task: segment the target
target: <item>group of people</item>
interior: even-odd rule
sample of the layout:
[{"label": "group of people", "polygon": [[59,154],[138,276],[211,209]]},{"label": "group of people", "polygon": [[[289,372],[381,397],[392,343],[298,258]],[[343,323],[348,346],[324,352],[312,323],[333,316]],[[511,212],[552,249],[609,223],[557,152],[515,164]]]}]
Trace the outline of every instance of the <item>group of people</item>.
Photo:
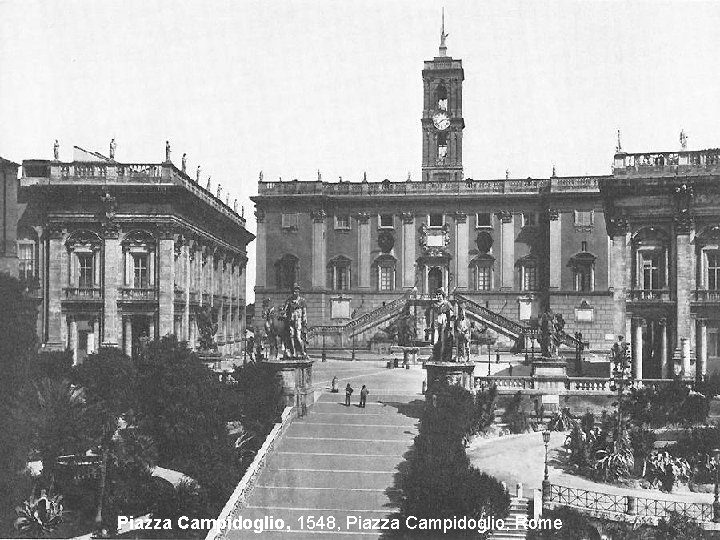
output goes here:
[{"label": "group of people", "polygon": [[[365,408],[366,404],[367,397],[370,393],[366,386],[367,385],[363,385],[360,391],[359,408]],[[345,390],[345,406],[349,407],[351,404],[351,397],[354,391],[350,383],[347,383]],[[338,380],[336,376],[332,378],[331,388],[331,392],[338,393]]]}]

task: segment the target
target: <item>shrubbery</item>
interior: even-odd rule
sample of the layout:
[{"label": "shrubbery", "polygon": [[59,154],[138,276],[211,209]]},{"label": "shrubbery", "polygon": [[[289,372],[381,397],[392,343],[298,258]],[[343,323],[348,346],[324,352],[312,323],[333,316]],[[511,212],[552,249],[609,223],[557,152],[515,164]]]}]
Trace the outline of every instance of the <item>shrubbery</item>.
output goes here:
[{"label": "shrubbery", "polygon": [[[408,460],[408,468],[400,482],[402,493],[401,512],[403,516],[413,515],[419,519],[464,516],[477,519],[491,515],[499,518],[508,514],[510,500],[509,495],[496,479],[472,467],[464,449],[465,442],[471,433],[487,422],[487,415],[494,406],[495,397],[494,392],[473,399],[472,394],[457,386],[440,385],[433,388],[436,397],[426,403],[421,418],[419,432]],[[437,531],[428,531],[431,537],[437,536]],[[470,531],[470,535],[477,536],[477,531]],[[420,531],[413,531],[416,538]]]}]

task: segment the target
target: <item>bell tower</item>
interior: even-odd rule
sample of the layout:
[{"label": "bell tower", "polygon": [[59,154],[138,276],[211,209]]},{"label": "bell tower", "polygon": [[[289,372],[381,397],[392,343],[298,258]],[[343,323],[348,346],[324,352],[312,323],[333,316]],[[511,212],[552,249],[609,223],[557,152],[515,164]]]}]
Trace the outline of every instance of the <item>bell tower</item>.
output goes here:
[{"label": "bell tower", "polygon": [[422,181],[459,181],[463,179],[462,153],[462,136],[465,125],[462,115],[462,85],[464,74],[461,60],[447,56],[446,40],[449,35],[445,33],[443,9],[439,51],[438,56],[424,63],[424,68],[422,72],[424,99],[423,112],[421,121],[422,129]]}]

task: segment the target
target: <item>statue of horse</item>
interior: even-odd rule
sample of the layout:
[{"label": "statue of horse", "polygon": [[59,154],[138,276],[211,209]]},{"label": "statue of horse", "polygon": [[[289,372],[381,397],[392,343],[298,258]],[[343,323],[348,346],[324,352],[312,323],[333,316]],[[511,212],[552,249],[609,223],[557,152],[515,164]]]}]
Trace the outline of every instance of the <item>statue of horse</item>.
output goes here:
[{"label": "statue of horse", "polygon": [[278,359],[284,357],[285,353],[285,345],[289,329],[288,321],[282,314],[278,314],[276,308],[270,307],[263,311],[264,327],[264,338],[267,342],[268,357]]}]

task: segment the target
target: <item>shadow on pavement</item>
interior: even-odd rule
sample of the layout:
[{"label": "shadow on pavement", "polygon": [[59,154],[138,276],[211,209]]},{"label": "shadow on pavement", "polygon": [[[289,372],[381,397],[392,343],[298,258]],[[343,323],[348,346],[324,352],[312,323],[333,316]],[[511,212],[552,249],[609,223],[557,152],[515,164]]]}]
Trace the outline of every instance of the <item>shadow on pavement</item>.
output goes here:
[{"label": "shadow on pavement", "polygon": [[384,406],[389,406],[395,408],[398,413],[410,418],[419,419],[423,408],[425,404],[425,399],[417,399],[408,403],[377,400]]}]

